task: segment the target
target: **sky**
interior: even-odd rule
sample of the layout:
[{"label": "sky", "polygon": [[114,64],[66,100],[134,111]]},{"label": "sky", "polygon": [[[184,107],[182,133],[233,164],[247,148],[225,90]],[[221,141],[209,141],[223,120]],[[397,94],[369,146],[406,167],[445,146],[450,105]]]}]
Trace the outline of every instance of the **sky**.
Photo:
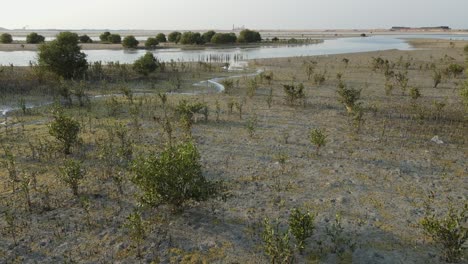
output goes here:
[{"label": "sky", "polygon": [[81,0],[77,1],[61,0],[3,0],[0,6],[3,12],[0,18],[0,28],[17,29],[25,27],[29,29],[139,29],[167,30],[182,29],[231,29],[233,25],[256,29],[355,29],[388,28],[392,26],[448,26],[459,29],[468,29],[468,0],[129,0]]}]

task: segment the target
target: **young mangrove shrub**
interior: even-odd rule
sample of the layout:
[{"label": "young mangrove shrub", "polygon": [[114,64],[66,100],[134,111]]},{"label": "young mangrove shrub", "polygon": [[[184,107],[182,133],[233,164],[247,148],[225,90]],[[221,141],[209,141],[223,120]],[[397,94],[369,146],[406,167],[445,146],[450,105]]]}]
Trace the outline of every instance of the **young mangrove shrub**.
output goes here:
[{"label": "young mangrove shrub", "polygon": [[224,93],[228,94],[232,94],[234,86],[234,81],[231,79],[224,79],[221,83],[224,87]]},{"label": "young mangrove shrub", "polygon": [[460,95],[463,103],[464,103],[466,111],[467,109],[468,111],[468,82],[465,82],[462,88],[461,87]]},{"label": "young mangrove shrub", "polygon": [[144,76],[148,76],[151,73],[155,71],[159,66],[157,59],[154,56],[151,52],[147,52],[145,55],[136,60],[133,64],[133,69],[138,73]]},{"label": "young mangrove shrub", "polygon": [[345,229],[342,225],[342,221],[341,216],[337,214],[334,221],[331,225],[326,227],[326,233],[330,240],[332,248],[332,252],[337,254],[341,257],[347,252],[354,252],[356,245],[353,241],[351,236],[345,233]]},{"label": "young mangrove shrub", "polygon": [[317,73],[315,74],[314,75],[314,84],[319,85],[319,86],[323,84],[326,80],[326,77],[325,73]]},{"label": "young mangrove shrub", "polygon": [[253,98],[251,97],[255,96],[257,90],[259,86],[256,79],[250,79],[247,84],[247,94],[249,98]]},{"label": "young mangrove shrub", "polygon": [[85,53],[81,52],[81,48],[79,44],[79,36],[75,33],[67,32],[63,32],[58,34],[55,40],[51,41],[50,43],[44,44],[39,47],[38,60],[39,65],[60,76],[66,79],[78,78],[82,78],[87,69],[88,66]]},{"label": "young mangrove shrub", "polygon": [[62,146],[63,153],[67,155],[71,153],[70,150],[73,145],[78,142],[78,134],[80,130],[80,123],[72,118],[65,115],[62,110],[59,109],[54,111],[54,121],[49,124],[49,134],[56,138],[60,142]]},{"label": "young mangrove shrub", "polygon": [[315,229],[314,222],[315,217],[309,212],[302,212],[300,209],[296,208],[291,212],[289,219],[289,225],[291,232],[294,236],[300,253],[302,254],[305,248],[306,244],[306,239],[312,236],[314,229]]},{"label": "young mangrove shrub", "polygon": [[141,246],[145,239],[146,238],[148,229],[147,222],[143,220],[140,213],[138,212],[134,212],[129,215],[124,225],[124,227],[128,230],[130,239],[134,243],[137,250],[137,258],[141,258],[142,257],[141,250]]},{"label": "young mangrove shrub", "polygon": [[437,87],[442,81],[442,75],[441,71],[437,70],[434,70],[433,73],[432,77],[433,81],[433,88],[437,88]]},{"label": "young mangrove shrub", "polygon": [[148,49],[155,49],[158,44],[159,46],[159,43],[156,38],[150,37],[146,40],[145,45],[145,47]]},{"label": "young mangrove shrub", "polygon": [[274,221],[272,224],[269,219],[265,218],[263,222],[263,227],[264,229],[261,236],[263,241],[263,248],[265,252],[270,258],[270,263],[275,264],[288,264],[294,262],[294,256],[293,251],[290,245],[290,234],[289,229],[283,232],[280,229],[280,225],[279,221]]},{"label": "young mangrove shrub", "polygon": [[302,100],[303,105],[306,97],[304,85],[301,83],[298,85],[283,85],[285,94],[285,99],[287,104],[290,105],[296,105],[298,100]]},{"label": "young mangrove shrub", "polygon": [[269,91],[268,96],[267,94],[266,102],[268,106],[269,110],[271,108],[273,101],[273,88],[270,88]]},{"label": "young mangrove shrub", "polygon": [[254,137],[258,122],[257,117],[254,113],[247,121],[246,124],[246,128],[248,132],[250,138],[252,138]]},{"label": "young mangrove shrub", "polygon": [[73,159],[69,159],[65,161],[64,166],[60,168],[60,178],[72,191],[73,195],[78,196],[78,188],[81,181],[84,177],[86,173],[86,172],[82,167],[82,162]]},{"label": "young mangrove shrub", "polygon": [[339,96],[338,101],[343,104],[346,108],[348,113],[352,113],[356,106],[360,104],[359,102],[361,94],[361,90],[357,90],[353,88],[347,88],[344,84],[343,82],[339,82],[338,88],[337,92]]},{"label": "young mangrove shrub", "polygon": [[462,65],[456,64],[451,64],[446,68],[445,72],[447,76],[458,77],[463,74],[463,73],[465,69]]},{"label": "young mangrove shrub", "polygon": [[310,131],[310,133],[309,137],[311,144],[313,144],[316,148],[316,153],[318,154],[321,147],[325,146],[327,137],[324,131],[320,129],[314,129]]},{"label": "young mangrove shrub", "polygon": [[468,227],[466,226],[468,219],[468,203],[465,203],[464,208],[457,210],[450,205],[448,212],[443,218],[437,217],[433,212],[428,214],[421,220],[420,224],[425,233],[431,237],[442,249],[444,259],[448,262],[452,263],[461,262],[463,259],[463,246],[468,238]]},{"label": "young mangrove shrub", "polygon": [[413,101],[415,101],[422,96],[421,95],[421,94],[418,88],[412,87],[414,88],[411,88],[409,93],[411,98],[412,98]]},{"label": "young mangrove shrub", "polygon": [[7,44],[9,44],[13,42],[13,39],[11,34],[7,33],[4,33],[0,35],[0,43]]},{"label": "young mangrove shrub", "polygon": [[134,36],[130,35],[125,37],[122,42],[122,46],[127,49],[134,49],[138,47],[139,43],[139,42]]},{"label": "young mangrove shrub", "polygon": [[171,147],[171,146],[166,147],[159,155],[153,154],[145,156],[141,156],[134,161],[133,167],[134,176],[131,181],[142,190],[141,201],[145,204],[153,206],[157,206],[161,204],[168,204],[174,206],[177,210],[185,203],[189,201],[204,201],[216,194],[216,184],[207,180],[203,175],[200,160],[200,156],[196,146],[193,142],[189,141]]},{"label": "young mangrove shrub", "polygon": [[186,100],[184,99],[180,101],[175,110],[176,114],[178,117],[183,127],[186,131],[186,132],[190,132],[191,129],[194,121],[193,118],[195,114],[202,114],[205,116],[205,120],[207,120],[208,116],[208,107],[206,103],[201,103],[197,102],[193,103],[190,103]]},{"label": "young mangrove shrub", "polygon": [[407,72],[398,72],[394,77],[402,92],[402,94],[405,94],[406,89],[408,85],[409,80],[407,74],[408,76]]}]

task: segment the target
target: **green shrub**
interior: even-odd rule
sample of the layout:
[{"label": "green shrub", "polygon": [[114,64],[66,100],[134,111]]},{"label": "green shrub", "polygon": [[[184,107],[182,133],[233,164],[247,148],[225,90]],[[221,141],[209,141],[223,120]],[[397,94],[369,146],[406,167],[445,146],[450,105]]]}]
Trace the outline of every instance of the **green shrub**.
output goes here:
[{"label": "green shrub", "polygon": [[208,31],[203,34],[202,33],[202,37],[205,43],[209,43],[213,41],[212,40],[213,36],[217,33],[215,31],[211,30],[209,31]]},{"label": "green shrub", "polygon": [[303,104],[305,100],[305,91],[304,86],[302,83],[298,85],[283,85],[284,91],[286,95],[285,99],[287,104],[290,105],[294,105],[296,104],[298,100],[302,100]]},{"label": "green shrub", "polygon": [[309,212],[302,212],[300,209],[296,208],[291,212],[289,219],[289,225],[291,232],[295,238],[300,252],[303,253],[306,245],[306,239],[312,236],[313,232],[315,228],[314,223],[314,216]]},{"label": "green shrub", "polygon": [[237,39],[238,42],[243,43],[249,43],[260,42],[262,39],[260,33],[256,31],[248,30],[250,29],[244,29],[246,30],[242,30],[239,34],[239,36]]},{"label": "green shrub", "polygon": [[156,39],[159,43],[163,43],[167,42],[167,40],[165,34],[161,33],[160,33],[158,34],[157,34],[155,38],[156,38]]},{"label": "green shrub", "polygon": [[121,36],[118,34],[111,34],[107,37],[107,41],[113,44],[120,44],[122,41]]},{"label": "green shrub", "polygon": [[263,223],[263,227],[262,238],[264,246],[263,247],[265,252],[270,258],[270,263],[275,264],[284,264],[293,263],[294,259],[293,251],[290,245],[290,234],[289,229],[283,232],[280,229],[280,224],[277,220],[273,223],[270,223],[270,220],[266,218]]},{"label": "green shrub", "polygon": [[45,67],[50,71],[66,79],[77,78],[82,78],[87,69],[86,53],[81,52],[81,48],[78,44],[79,42],[79,38],[77,34],[69,32],[63,32],[58,34],[55,40],[43,45],[39,47],[38,59],[39,65]]},{"label": "green shrub", "polygon": [[127,36],[123,39],[122,44],[123,47],[129,49],[134,49],[138,47],[139,43],[139,42],[134,36],[130,35],[131,36]]},{"label": "green shrub", "polygon": [[434,70],[433,73],[432,77],[434,86],[432,87],[436,88],[437,88],[437,87],[442,81],[442,73],[438,70]]},{"label": "green shrub", "polygon": [[394,77],[400,88],[402,92],[402,94],[404,94],[408,85],[409,80],[407,74],[407,72],[398,72]]},{"label": "green shrub", "polygon": [[326,78],[325,73],[318,73],[314,74],[314,84],[318,85],[322,85],[325,82]]},{"label": "green shrub", "polygon": [[224,79],[221,83],[224,87],[224,93],[228,94],[232,94],[232,93],[234,86],[234,81],[231,79]]},{"label": "green shrub", "polygon": [[189,32],[184,32],[180,38],[180,43],[184,45],[199,45],[204,44],[203,38],[202,38],[200,33],[188,31]]},{"label": "green shrub", "polygon": [[325,146],[327,137],[322,129],[314,129],[310,131],[310,133],[309,137],[311,144],[313,144],[316,148],[316,150],[317,154],[318,154],[321,147]]},{"label": "green shrub", "polygon": [[9,44],[13,42],[13,40],[12,35],[7,33],[2,33],[4,34],[0,35],[0,43],[7,44]]},{"label": "green shrub", "polygon": [[82,167],[82,162],[72,159],[68,159],[67,161],[66,159],[64,166],[60,168],[60,179],[71,188],[72,192],[75,196],[78,196],[78,189],[80,181],[83,179],[86,174],[86,172]]},{"label": "green shrub", "polygon": [[141,252],[141,246],[145,239],[147,235],[148,228],[147,226],[147,222],[143,221],[143,220],[140,213],[138,212],[134,212],[129,215],[124,225],[124,227],[128,230],[130,238],[135,244],[135,246],[137,250],[137,258],[141,258],[142,257]]},{"label": "green shrub", "polygon": [[465,82],[462,88],[461,87],[460,95],[464,104],[466,109],[468,110],[468,82]]},{"label": "green shrub", "polygon": [[250,138],[253,138],[255,134],[256,129],[258,122],[257,117],[258,116],[254,115],[247,120],[246,127],[247,130]]},{"label": "green shrub", "polygon": [[361,94],[361,90],[357,90],[353,88],[347,88],[342,81],[341,83],[340,81],[337,92],[339,96],[338,101],[344,105],[349,113],[352,113],[353,111],[359,103],[358,102],[360,99]]},{"label": "green shrub", "polygon": [[168,146],[162,153],[142,156],[135,160],[133,166],[134,175],[132,182],[138,186],[143,193],[141,199],[143,203],[155,206],[162,204],[169,204],[179,209],[183,204],[190,200],[199,201],[204,201],[216,194],[215,184],[206,180],[202,173],[202,168],[200,162],[200,155],[194,143],[190,141],[172,147]]},{"label": "green shrub", "polygon": [[168,36],[168,41],[170,42],[177,43],[175,44],[179,43],[182,35],[180,32],[174,31],[175,32],[171,32]]},{"label": "green shrub", "polygon": [[458,77],[463,74],[463,73],[465,69],[462,65],[456,64],[450,64],[446,69],[445,71],[448,77],[449,76]]},{"label": "green shrub", "polygon": [[237,36],[233,33],[216,33],[215,36],[214,34],[210,40],[211,43],[218,44],[226,44],[235,43],[237,40]]},{"label": "green shrub", "polygon": [[109,40],[109,36],[112,34],[109,32],[105,32],[103,33],[99,36],[99,37],[102,42],[108,42]]},{"label": "green shrub", "polygon": [[80,43],[92,43],[93,41],[89,36],[85,34],[86,35],[83,35],[79,36],[79,39]]},{"label": "green shrub", "polygon": [[145,43],[145,47],[149,49],[155,49],[158,44],[159,46],[159,43],[156,38],[149,37],[146,41]]},{"label": "green shrub", "polygon": [[418,88],[414,88],[414,87],[410,89],[410,97],[414,100],[416,100],[421,97],[421,94]]},{"label": "green shrub", "polygon": [[147,52],[145,55],[136,60],[133,64],[133,69],[138,73],[142,75],[147,76],[158,68],[158,62],[157,60],[151,52]]},{"label": "green shrub", "polygon": [[54,113],[54,120],[49,126],[49,134],[56,138],[62,145],[62,149],[65,154],[70,154],[70,150],[73,145],[78,141],[78,135],[80,128],[79,122],[70,117],[65,116],[61,110],[56,110]]},{"label": "green shrub", "polygon": [[177,106],[175,110],[176,113],[186,132],[190,132],[192,126],[194,121],[193,118],[195,114],[202,114],[206,115],[204,119],[207,119],[208,106],[204,103],[200,103],[198,102],[194,103],[190,103],[186,100],[181,100]]},{"label": "green shrub", "polygon": [[326,227],[326,233],[330,240],[332,247],[332,252],[337,254],[341,257],[347,252],[354,252],[356,245],[351,235],[347,234],[342,224],[341,215],[337,214],[334,221],[331,225]]},{"label": "green shrub", "polygon": [[34,32],[33,32],[29,34],[28,34],[26,38],[26,43],[33,44],[43,43],[45,41],[45,37]]},{"label": "green shrub", "polygon": [[451,205],[448,212],[443,218],[439,218],[433,213],[427,215],[421,220],[420,224],[423,229],[442,249],[445,260],[451,263],[455,262],[459,262],[463,260],[463,246],[468,238],[468,227],[466,226],[468,219],[468,203],[466,203],[463,209],[457,211]]}]

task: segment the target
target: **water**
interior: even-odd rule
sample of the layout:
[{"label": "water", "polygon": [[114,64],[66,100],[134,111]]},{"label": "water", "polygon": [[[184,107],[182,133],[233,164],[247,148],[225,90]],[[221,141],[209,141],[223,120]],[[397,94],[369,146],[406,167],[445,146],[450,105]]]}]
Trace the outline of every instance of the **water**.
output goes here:
[{"label": "water", "polygon": [[[269,45],[253,48],[229,48],[223,49],[209,48],[197,50],[184,50],[176,48],[172,49],[164,49],[152,51],[159,60],[167,62],[172,60],[177,61],[209,61],[209,57],[222,57],[226,58],[226,62],[233,62],[236,60],[271,58],[324,55],[363,52],[394,49],[403,50],[410,50],[411,46],[402,38],[432,38],[447,39],[468,40],[468,35],[445,35],[441,34],[433,35],[428,35],[421,34],[419,35],[385,35],[366,37],[367,38],[358,37],[331,39],[326,39],[323,43],[302,45],[274,46]],[[122,63],[131,63],[144,54],[147,50],[85,50],[88,61],[92,62],[97,61],[109,62],[110,61],[118,61]],[[26,66],[37,60],[37,53],[34,51],[13,51],[9,52],[0,52],[0,65],[7,65],[12,64],[16,66]]]}]

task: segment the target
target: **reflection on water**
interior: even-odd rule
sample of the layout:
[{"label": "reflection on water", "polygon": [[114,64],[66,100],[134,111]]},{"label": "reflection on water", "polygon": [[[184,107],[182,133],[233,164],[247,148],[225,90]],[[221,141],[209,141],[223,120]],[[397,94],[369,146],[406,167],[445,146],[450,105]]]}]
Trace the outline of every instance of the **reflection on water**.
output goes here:
[{"label": "reflection on water", "polygon": [[[338,54],[360,52],[395,49],[404,50],[408,50],[412,47],[402,38],[434,38],[457,39],[468,39],[467,35],[388,35],[384,36],[360,37],[330,39],[318,44],[297,45],[287,46],[265,46],[253,48],[237,48],[221,49],[209,48],[197,50],[165,49],[152,51],[157,58],[161,61],[220,61],[233,62],[241,60],[268,58],[291,57],[321,55]],[[105,62],[118,61],[122,63],[132,63],[146,52],[145,50],[136,50],[132,51],[118,50],[85,50],[89,62],[100,61]],[[10,52],[0,52],[0,64],[5,65],[12,64],[18,66],[28,66],[30,61],[35,62],[37,58],[37,53],[33,51],[14,51]]]}]

